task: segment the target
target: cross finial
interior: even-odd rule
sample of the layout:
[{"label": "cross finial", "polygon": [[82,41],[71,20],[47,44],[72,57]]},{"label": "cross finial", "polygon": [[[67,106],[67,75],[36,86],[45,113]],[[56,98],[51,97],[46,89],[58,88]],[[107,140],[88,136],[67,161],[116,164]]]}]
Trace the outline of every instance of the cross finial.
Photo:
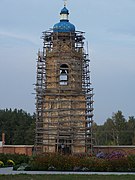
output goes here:
[{"label": "cross finial", "polygon": [[64,6],[65,8],[67,4],[67,0],[64,0]]}]

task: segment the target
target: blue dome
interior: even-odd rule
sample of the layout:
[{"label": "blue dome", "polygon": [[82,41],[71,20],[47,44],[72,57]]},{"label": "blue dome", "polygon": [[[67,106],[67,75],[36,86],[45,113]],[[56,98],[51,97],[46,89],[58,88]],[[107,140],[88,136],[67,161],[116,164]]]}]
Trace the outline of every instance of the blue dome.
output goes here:
[{"label": "blue dome", "polygon": [[64,20],[61,20],[59,23],[55,24],[53,28],[53,32],[75,32],[75,26],[72,24],[67,20],[68,21]]},{"label": "blue dome", "polygon": [[67,8],[65,7],[61,10],[60,14],[69,14],[69,12]]},{"label": "blue dome", "polygon": [[60,22],[54,25],[53,28],[53,32],[75,32],[75,26],[69,22],[68,18],[69,12],[65,5],[64,4],[64,8],[63,8],[60,13],[61,19],[60,17]]}]

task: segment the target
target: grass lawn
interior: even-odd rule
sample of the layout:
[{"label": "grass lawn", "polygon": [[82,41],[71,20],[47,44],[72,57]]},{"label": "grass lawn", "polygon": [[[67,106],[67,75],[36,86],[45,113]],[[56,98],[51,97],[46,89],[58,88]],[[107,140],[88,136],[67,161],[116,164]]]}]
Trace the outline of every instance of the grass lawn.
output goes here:
[{"label": "grass lawn", "polygon": [[135,180],[135,175],[0,175],[0,180]]}]

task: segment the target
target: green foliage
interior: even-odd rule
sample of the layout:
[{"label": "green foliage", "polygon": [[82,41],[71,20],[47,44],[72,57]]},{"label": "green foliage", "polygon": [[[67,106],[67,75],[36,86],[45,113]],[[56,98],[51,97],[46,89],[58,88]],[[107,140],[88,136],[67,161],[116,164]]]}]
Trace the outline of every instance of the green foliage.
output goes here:
[{"label": "green foliage", "polygon": [[9,165],[10,164],[11,166],[11,163],[9,162],[13,161],[12,165],[13,163],[13,166],[15,162],[15,164],[28,163],[30,159],[30,157],[26,155],[12,154],[1,154],[0,152],[0,161],[2,161],[5,165]]},{"label": "green foliage", "polygon": [[11,110],[5,109],[7,110],[0,110],[0,138],[3,131],[5,134],[5,140],[6,144],[18,145],[21,144],[21,145],[28,144],[34,144],[34,137],[35,121],[35,117],[30,115],[31,114],[24,112],[26,111],[14,109],[14,110],[9,109]]},{"label": "green foliage", "polygon": [[4,165],[4,164],[1,160],[0,162],[0,167],[3,167]]},{"label": "green foliage", "polygon": [[32,159],[30,164],[32,169],[33,170],[37,169],[38,170],[49,170],[50,167],[53,167],[58,170],[71,170],[74,168],[72,167],[78,166],[80,165],[78,159],[79,161],[79,158],[74,156],[70,156],[58,154],[48,154],[50,153],[43,155],[39,155],[32,158],[34,159]]},{"label": "green foliage", "polygon": [[[22,110],[13,109],[15,110],[8,109],[10,110],[6,109],[4,110],[0,110],[0,137],[1,139],[1,135],[4,131],[6,140],[6,144],[18,145],[22,144],[23,145],[25,144],[32,145],[34,144],[35,134],[35,115],[31,115]],[[127,121],[121,111],[117,111],[119,112],[113,113],[112,117],[107,119],[103,125],[97,125],[95,122],[93,125],[93,132],[95,141],[95,145],[135,145],[135,120],[134,116],[130,116],[128,120]]]},{"label": "green foliage", "polygon": [[107,119],[103,125],[100,125],[94,124],[93,128],[93,132],[95,136],[95,144],[98,145],[134,145],[135,143],[135,118],[132,116],[131,115],[127,121],[121,111],[117,111],[119,112],[113,113],[112,117]]},{"label": "green foliage", "polygon": [[117,159],[112,159],[108,161],[109,163],[109,171],[116,172],[121,172],[130,171],[128,161],[129,160],[125,157]]},{"label": "green foliage", "polygon": [[83,157],[71,156],[56,154],[47,154],[43,155],[38,155],[32,158],[29,165],[30,165],[31,170],[38,170],[43,171],[48,170],[67,171],[83,171],[106,172],[122,172],[126,171],[127,172],[131,172],[135,170],[135,156],[131,156],[119,158],[111,159],[101,159],[94,157]]},{"label": "green foliage", "polygon": [[14,166],[15,164],[16,163],[12,160],[11,159],[7,160],[7,165],[10,166]]},{"label": "green foliage", "polygon": [[14,155],[8,154],[2,154],[0,157],[0,167],[4,166],[11,166],[15,165],[14,168],[16,170],[19,168],[23,169],[23,166],[25,170],[32,170],[41,171],[45,170],[68,171],[86,171],[93,172],[91,171],[98,172],[134,172],[135,170],[135,155],[131,155],[126,157],[119,158],[119,157],[111,159],[102,159],[94,157],[80,156],[63,155],[59,154],[50,154],[49,153],[42,155],[38,155],[29,157],[24,155],[12,154]]},{"label": "green foliage", "polygon": [[21,174],[19,175],[0,175],[0,180],[134,180],[135,176],[133,175],[104,175],[106,174],[102,175],[89,175],[85,174],[81,175],[77,174],[67,174],[69,175],[61,174],[57,174],[59,175],[53,174],[37,175]]},{"label": "green foliage", "polygon": [[129,168],[131,171],[135,171],[135,155],[130,155],[127,157],[128,161]]}]

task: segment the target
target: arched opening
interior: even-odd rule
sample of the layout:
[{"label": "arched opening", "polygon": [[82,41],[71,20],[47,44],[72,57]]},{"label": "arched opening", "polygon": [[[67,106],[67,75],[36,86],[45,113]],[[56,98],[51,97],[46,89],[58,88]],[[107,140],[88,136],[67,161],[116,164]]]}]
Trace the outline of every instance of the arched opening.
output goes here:
[{"label": "arched opening", "polygon": [[60,85],[68,85],[68,66],[66,64],[62,64],[60,67]]}]

